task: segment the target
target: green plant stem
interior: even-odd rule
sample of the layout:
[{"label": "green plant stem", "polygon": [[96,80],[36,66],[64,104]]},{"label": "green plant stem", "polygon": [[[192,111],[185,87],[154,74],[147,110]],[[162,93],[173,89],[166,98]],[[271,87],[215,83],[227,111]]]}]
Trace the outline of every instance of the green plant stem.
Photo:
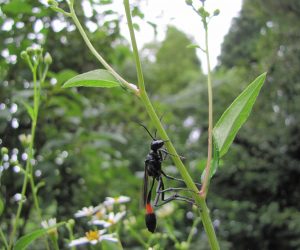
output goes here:
[{"label": "green plant stem", "polygon": [[188,244],[189,246],[191,242],[192,241],[192,237],[193,237],[195,231],[194,231],[198,225],[200,221],[201,221],[199,217],[195,218],[192,226],[190,232],[186,241]]},{"label": "green plant stem", "polygon": [[55,250],[59,250],[59,245],[58,244],[57,237],[55,235],[51,235],[50,237],[53,247]]},{"label": "green plant stem", "polygon": [[69,4],[70,11],[70,15],[84,40],[87,46],[90,50],[92,53],[108,71],[118,80],[119,80],[123,87],[127,88],[129,90],[137,95],[139,95],[139,92],[135,85],[132,84],[128,82],[119,75],[105,60],[97,51],[94,47],[90,41],[81,24],[77,17],[74,9],[72,3],[70,6]]},{"label": "green plant stem", "polygon": [[208,29],[206,21],[207,20],[203,20],[204,27],[205,31],[205,51],[207,63],[207,71],[208,69],[207,76],[208,98],[208,146],[207,161],[205,169],[205,175],[203,184],[200,193],[205,199],[207,195],[210,178],[210,173],[212,157],[212,143],[213,115],[213,101],[212,84],[211,73],[210,60],[208,44]]},{"label": "green plant stem", "polygon": [[[40,91],[40,86],[37,86],[37,64],[31,68],[33,76],[34,88],[34,116],[32,121],[31,130],[31,138],[30,143],[28,149],[28,157],[26,163],[25,171],[25,175],[22,187],[21,194],[21,199],[19,203],[11,235],[10,234],[10,239],[9,243],[8,250],[12,249],[16,232],[19,222],[19,220],[23,206],[24,198],[26,193],[28,181],[29,181],[31,186],[34,203],[36,209],[40,220],[41,220],[41,213],[37,196],[36,195],[36,190],[35,185],[33,179],[33,170],[31,162],[33,158],[33,151],[37,121],[39,105]],[[49,245],[46,239],[45,245],[46,244],[47,249],[49,249]]]},{"label": "green plant stem", "polygon": [[[69,240],[70,242],[74,240],[73,228],[73,224],[72,227],[70,224],[66,224],[68,225],[66,226],[69,234]],[[76,250],[76,248],[77,247],[73,246],[72,245],[71,250]]]},{"label": "green plant stem", "polygon": [[175,245],[178,244],[180,244],[179,240],[177,239],[175,234],[174,231],[174,226],[172,229],[171,227],[168,219],[165,224],[165,227],[169,238],[173,241]]},{"label": "green plant stem", "polygon": [[147,249],[149,248],[149,245],[145,242],[141,236],[141,234],[136,232],[129,224],[128,227],[127,227],[132,236],[139,242],[140,242],[141,246],[142,244],[144,248]]},{"label": "green plant stem", "polygon": [[0,229],[0,235],[4,244],[7,249],[8,249],[9,245],[8,247],[8,243],[4,234],[1,228]]},{"label": "green plant stem", "polygon": [[167,149],[171,156],[174,163],[178,169],[180,173],[188,188],[193,191],[193,197],[197,206],[199,208],[203,225],[210,243],[211,249],[215,250],[219,250],[219,245],[216,236],[205,200],[206,199],[198,195],[199,191],[196,186],[181,160],[176,151],[174,147],[162,125],[157,115],[147,94],[145,89],[142,70],[135,38],[132,22],[130,8],[129,4],[129,0],[124,0],[124,4],[127,18],[130,35],[133,47],[133,51],[136,65],[138,77],[138,86],[140,89],[140,99],[144,105],[147,111],[149,116],[162,139],[166,141],[166,145]]}]

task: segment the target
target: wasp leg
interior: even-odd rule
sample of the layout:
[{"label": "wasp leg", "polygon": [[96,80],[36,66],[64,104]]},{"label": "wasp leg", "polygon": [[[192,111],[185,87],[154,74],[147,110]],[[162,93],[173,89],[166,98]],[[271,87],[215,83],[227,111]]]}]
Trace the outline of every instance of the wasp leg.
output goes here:
[{"label": "wasp leg", "polygon": [[168,188],[157,191],[158,192],[162,194],[166,192],[174,192],[172,191],[176,192],[180,191],[191,192],[196,193],[196,192],[190,189],[186,188],[182,188],[178,187],[179,188]]},{"label": "wasp leg", "polygon": [[165,153],[165,156],[163,160],[165,160],[168,155],[175,156],[173,157],[178,157],[183,160],[186,158],[184,157],[179,155],[175,155],[168,152],[166,149],[163,148],[158,150]]},{"label": "wasp leg", "polygon": [[165,185],[163,185],[163,181],[160,175],[158,182],[156,192],[156,196],[154,200],[154,205],[155,207],[157,203],[158,205],[158,202],[161,195],[163,200],[164,199],[164,195],[165,194],[161,193],[160,189]]},{"label": "wasp leg", "polygon": [[170,197],[164,200],[159,204],[154,204],[155,207],[159,207],[164,205],[170,202],[175,200],[179,201],[183,201],[188,203],[192,205],[195,205],[195,203],[193,199],[187,197],[181,196],[177,194],[175,194]]},{"label": "wasp leg", "polygon": [[[178,181],[184,184],[186,183],[181,179],[174,177],[173,177],[169,175],[168,175],[162,171],[161,172],[164,176],[165,177],[168,179]],[[199,183],[195,183],[195,184],[199,190],[200,188],[201,190],[202,185]]]}]

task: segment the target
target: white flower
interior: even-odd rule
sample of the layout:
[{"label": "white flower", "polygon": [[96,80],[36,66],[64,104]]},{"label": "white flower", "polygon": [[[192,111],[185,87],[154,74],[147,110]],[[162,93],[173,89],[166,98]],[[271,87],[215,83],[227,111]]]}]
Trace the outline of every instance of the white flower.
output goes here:
[{"label": "white flower", "polygon": [[92,207],[94,206],[90,206],[88,207],[84,207],[80,210],[75,213],[74,215],[76,218],[80,217],[91,216],[95,213],[100,209],[100,206]]},{"label": "white flower", "polygon": [[56,225],[56,218],[51,218],[48,220],[44,220],[41,222],[41,226],[46,229],[51,228],[49,231],[48,230],[48,234],[57,234],[57,230],[56,228],[52,228],[53,227]]},{"label": "white flower", "polygon": [[69,243],[69,247],[72,247],[78,245],[89,243],[93,245],[94,245],[103,240],[107,240],[113,242],[117,242],[118,240],[115,236],[114,234],[103,234],[107,231],[105,230],[94,230],[96,231],[92,231],[86,232],[85,237],[82,237],[74,240]]},{"label": "white flower", "polygon": [[20,134],[19,137],[18,137],[21,143],[26,146],[27,145],[29,145],[32,139],[32,136],[29,134],[30,135]]},{"label": "white flower", "polygon": [[48,220],[43,220],[41,223],[42,227],[46,229],[54,226],[55,224],[56,226],[56,218],[51,218]]},{"label": "white flower", "polygon": [[103,204],[106,206],[110,206],[114,204],[118,204],[125,203],[130,201],[130,197],[124,196],[121,196],[117,197],[106,197],[106,198]]},{"label": "white flower", "polygon": [[98,220],[98,219],[91,221],[92,224],[97,225],[101,225],[105,228],[109,227],[116,224],[117,223],[125,216],[126,212],[125,211],[114,214],[113,212],[109,213],[108,218],[107,220]]},{"label": "white flower", "polygon": [[97,220],[105,218],[107,211],[106,207],[100,205],[99,207],[98,205],[98,209],[94,214],[92,218],[92,220]]}]

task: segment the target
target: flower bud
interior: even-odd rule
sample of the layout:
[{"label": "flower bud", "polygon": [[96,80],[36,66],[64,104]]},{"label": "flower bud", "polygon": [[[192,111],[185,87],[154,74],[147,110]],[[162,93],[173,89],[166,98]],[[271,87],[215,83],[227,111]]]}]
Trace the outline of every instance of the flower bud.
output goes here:
[{"label": "flower bud", "polygon": [[185,1],[187,5],[192,5],[193,4],[193,0],[187,0]]},{"label": "flower bud", "polygon": [[72,228],[74,227],[75,223],[74,219],[70,219],[67,221],[67,225]]},{"label": "flower bud", "polygon": [[35,51],[34,48],[30,47],[29,47],[26,49],[27,55],[31,56],[34,55]]},{"label": "flower bud", "polygon": [[204,7],[200,7],[198,10],[198,12],[202,18],[206,18],[209,17],[209,13],[206,11]]},{"label": "flower bud", "polygon": [[24,60],[28,59],[28,55],[26,51],[22,51],[20,55],[23,60],[24,58]]},{"label": "flower bud", "polygon": [[2,147],[1,150],[1,154],[3,155],[8,154],[8,149],[6,147]]},{"label": "flower bud", "polygon": [[46,52],[45,56],[44,57],[44,62],[49,65],[52,63],[52,58],[50,54],[51,53]]},{"label": "flower bud", "polygon": [[13,166],[17,166],[19,164],[18,160],[10,160],[10,165]]},{"label": "flower bud", "polygon": [[27,148],[30,144],[32,137],[33,136],[29,135],[21,134],[22,135],[18,135],[20,136],[18,137],[20,141],[24,148]]},{"label": "flower bud", "polygon": [[54,0],[48,0],[48,5],[50,5],[52,7],[57,7],[58,5],[58,3]]},{"label": "flower bud", "polygon": [[220,10],[219,9],[216,9],[215,11],[214,9],[213,16],[218,16],[220,14]]}]

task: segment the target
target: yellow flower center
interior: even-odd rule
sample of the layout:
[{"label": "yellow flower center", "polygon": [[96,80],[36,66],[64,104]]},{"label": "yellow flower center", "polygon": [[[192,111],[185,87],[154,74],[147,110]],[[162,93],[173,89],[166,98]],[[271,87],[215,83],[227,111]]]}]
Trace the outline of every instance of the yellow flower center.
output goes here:
[{"label": "yellow flower center", "polygon": [[117,198],[114,198],[115,202],[119,202],[119,197],[115,197]]},{"label": "yellow flower center", "polygon": [[108,222],[111,224],[115,224],[115,221],[112,219],[108,219]]},{"label": "yellow flower center", "polygon": [[99,232],[95,230],[95,231],[90,230],[89,232],[85,232],[87,233],[85,234],[87,239],[90,241],[97,240],[99,239]]},{"label": "yellow flower center", "polygon": [[100,211],[99,211],[94,215],[99,219],[103,217],[103,213]]},{"label": "yellow flower center", "polygon": [[57,235],[57,229],[55,228],[51,229],[50,228],[47,232],[50,236],[52,234],[53,235]]}]

